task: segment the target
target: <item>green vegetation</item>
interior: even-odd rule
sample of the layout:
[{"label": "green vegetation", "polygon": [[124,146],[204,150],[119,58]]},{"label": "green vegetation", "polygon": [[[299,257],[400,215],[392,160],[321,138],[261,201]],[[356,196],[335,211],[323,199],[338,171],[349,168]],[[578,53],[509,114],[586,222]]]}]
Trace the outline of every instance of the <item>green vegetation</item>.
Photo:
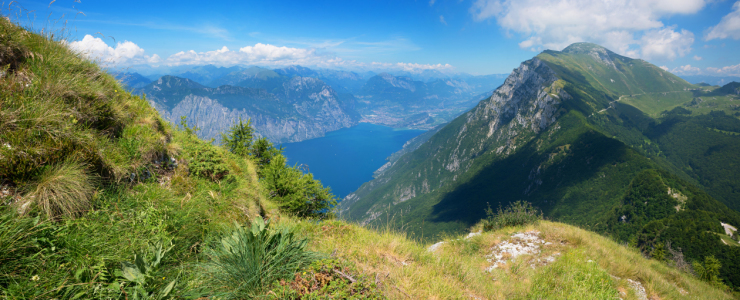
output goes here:
[{"label": "green vegetation", "polygon": [[522,201],[516,201],[511,203],[503,210],[499,207],[498,212],[494,212],[489,206],[486,210],[487,218],[483,220],[483,229],[486,231],[497,230],[509,226],[522,226],[532,224],[537,224],[542,218],[542,213],[535,210],[531,203]]},{"label": "green vegetation", "polygon": [[229,291],[219,296],[229,299],[237,299],[252,298],[264,293],[264,289],[279,280],[289,279],[296,272],[306,267],[318,258],[317,254],[305,250],[307,239],[297,239],[294,232],[287,228],[273,232],[268,231],[269,221],[265,222],[260,218],[256,218],[248,229],[237,224],[234,229],[228,231],[218,236],[206,246],[203,253],[211,259],[205,266],[207,273],[207,279],[214,290],[222,290]]},{"label": "green vegetation", "polygon": [[[91,62],[70,51],[60,42],[25,31],[0,18],[2,46],[28,49],[35,54],[15,64],[7,63],[0,84],[17,89],[0,89],[0,156],[0,274],[0,299],[157,299],[246,298],[301,299],[371,298],[452,299],[475,297],[492,299],[562,297],[566,293],[585,299],[618,295],[626,299],[637,299],[625,279],[639,280],[650,297],[728,299],[733,295],[669,266],[645,259],[639,252],[577,227],[545,221],[523,226],[510,226],[468,239],[452,236],[435,253],[413,238],[390,228],[373,230],[331,218],[333,196],[309,175],[286,165],[280,151],[265,140],[253,142],[247,152],[216,146],[195,136],[197,130],[184,122],[179,130],[164,122],[144,99],[122,91],[120,85]],[[536,231],[551,244],[542,244],[542,254],[558,256],[552,264],[540,264],[542,256],[523,256],[509,267],[486,272],[490,250],[516,233]],[[572,148],[544,147],[564,153],[590,147],[574,143]],[[688,196],[687,205],[704,203],[693,200],[694,190],[680,190]],[[226,136],[245,145],[247,140],[234,137],[243,127]],[[716,256],[721,263],[719,279],[723,274],[727,258]],[[703,263],[706,270],[716,270],[715,265]],[[585,132],[579,132],[565,139],[582,137]]]}]

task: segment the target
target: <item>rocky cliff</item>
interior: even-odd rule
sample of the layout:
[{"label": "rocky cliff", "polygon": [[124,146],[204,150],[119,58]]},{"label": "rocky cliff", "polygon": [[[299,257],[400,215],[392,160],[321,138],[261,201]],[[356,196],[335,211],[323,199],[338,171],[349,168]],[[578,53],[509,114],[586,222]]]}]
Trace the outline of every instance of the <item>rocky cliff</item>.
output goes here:
[{"label": "rocky cliff", "polygon": [[295,77],[283,83],[280,89],[269,92],[264,89],[239,87],[225,85],[217,88],[208,88],[186,79],[166,76],[141,90],[166,119],[174,123],[179,123],[181,116],[185,116],[191,126],[196,125],[201,129],[198,133],[202,139],[218,138],[218,134],[225,131],[239,118],[250,119],[258,134],[266,137],[275,143],[294,142],[323,136],[327,132],[355,125],[358,119],[357,113],[352,110],[353,103],[340,101],[335,91],[321,80],[305,77]]}]

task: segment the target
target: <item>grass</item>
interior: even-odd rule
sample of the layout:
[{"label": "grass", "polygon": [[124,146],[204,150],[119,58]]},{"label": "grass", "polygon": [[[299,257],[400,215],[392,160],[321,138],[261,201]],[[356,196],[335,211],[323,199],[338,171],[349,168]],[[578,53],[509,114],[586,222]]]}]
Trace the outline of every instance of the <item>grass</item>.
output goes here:
[{"label": "grass", "polygon": [[[370,280],[377,278],[383,294],[390,299],[468,299],[472,297],[488,299],[604,299],[605,295],[619,295],[620,290],[624,292],[623,299],[636,299],[627,279],[639,281],[644,285],[649,297],[668,299],[732,299],[733,296],[700,281],[689,274],[681,272],[663,263],[644,258],[638,250],[625,247],[599,235],[566,224],[543,221],[536,225],[508,227],[468,239],[455,236],[445,239],[446,243],[432,254],[425,246],[409,238],[404,234],[387,228],[369,229],[338,221],[328,221],[317,224],[300,222],[294,225],[303,227],[311,239],[309,249],[325,253],[336,251],[336,257],[352,263]],[[507,268],[497,269],[490,273],[484,271],[490,264],[485,258],[492,246],[509,239],[514,232],[540,231],[542,239],[553,243],[543,248],[542,255],[563,254],[553,264],[531,268],[530,264],[538,257],[524,257]],[[683,296],[679,288],[689,293]],[[481,223],[474,230],[483,228]],[[282,221],[294,224],[293,220]]]},{"label": "grass", "polygon": [[628,95],[622,97],[620,102],[631,105],[639,109],[645,113],[653,117],[658,117],[660,113],[667,110],[669,111],[674,108],[688,102],[692,101],[693,97],[693,93],[690,91],[676,91],[678,92],[655,93],[641,94],[632,96]]},{"label": "grass", "polygon": [[[204,297],[321,298],[460,299],[473,297],[493,299],[555,298],[571,294],[575,298],[590,299],[619,294],[623,299],[636,299],[625,279],[637,280],[643,284],[651,298],[685,298],[728,299],[733,296],[662,263],[645,259],[637,250],[626,248],[598,235],[571,226],[545,221],[520,227],[506,227],[468,239],[450,236],[437,252],[428,252],[426,245],[388,228],[367,228],[337,220],[311,221],[280,214],[276,204],[268,200],[258,178],[255,162],[237,156],[166,124],[144,99],[123,92],[120,85],[91,62],[68,50],[60,41],[27,32],[0,18],[1,46],[14,48],[1,53],[20,53],[0,81],[0,184],[18,187],[19,194],[12,194],[0,204],[0,299],[190,299]],[[563,254],[554,264],[530,267],[536,257],[523,257],[507,267],[487,272],[488,262],[485,257],[493,246],[509,238],[514,232],[540,230],[542,238],[553,243],[543,247],[542,255]],[[36,201],[37,207],[20,216],[15,206],[5,205],[17,198]],[[324,253],[329,259],[313,262],[313,253]],[[264,218],[269,219],[273,230],[259,224]],[[39,199],[47,199],[47,212]],[[238,224],[226,232],[223,228]]]},{"label": "grass", "polygon": [[47,217],[52,219],[62,217],[60,216],[74,217],[90,210],[92,205],[91,201],[92,197],[95,192],[95,181],[91,175],[87,172],[85,165],[79,163],[69,162],[65,162],[58,165],[49,167],[42,172],[38,181],[28,187],[28,192],[18,205],[20,210],[25,210],[31,202],[35,203],[45,213]]},{"label": "grass", "polygon": [[212,290],[221,290],[226,291],[224,297],[228,299],[240,299],[256,297],[262,293],[264,288],[278,280],[283,280],[291,278],[295,272],[306,267],[320,257],[316,254],[305,250],[307,240],[298,238],[292,230],[285,228],[275,231],[268,231],[269,221],[265,222],[260,218],[256,218],[252,223],[250,228],[239,226],[220,235],[207,246],[204,251],[211,260],[205,264],[209,280],[213,286]]}]

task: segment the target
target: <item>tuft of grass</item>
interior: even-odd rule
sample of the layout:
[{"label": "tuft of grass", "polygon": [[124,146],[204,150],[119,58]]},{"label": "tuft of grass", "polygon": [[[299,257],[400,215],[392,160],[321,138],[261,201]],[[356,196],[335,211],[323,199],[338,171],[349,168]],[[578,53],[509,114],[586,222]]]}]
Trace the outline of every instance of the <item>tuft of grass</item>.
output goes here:
[{"label": "tuft of grass", "polygon": [[20,202],[17,204],[24,208],[33,203],[45,213],[49,218],[54,219],[64,216],[73,218],[91,209],[92,206],[91,199],[95,191],[95,181],[92,176],[87,171],[85,165],[75,162],[67,162],[49,167],[40,174],[39,180],[28,187],[28,191]]},{"label": "tuft of grass", "polygon": [[305,250],[308,240],[296,238],[294,232],[287,227],[273,232],[268,229],[269,221],[265,222],[260,218],[256,218],[249,229],[238,225],[231,232],[220,235],[207,246],[204,252],[211,260],[204,266],[211,276],[213,290],[227,298],[250,298],[258,295],[271,284],[280,279],[290,279],[297,270],[306,267],[319,258],[319,254]]},{"label": "tuft of grass", "polygon": [[483,220],[483,230],[488,231],[500,229],[509,226],[522,226],[532,224],[537,224],[543,217],[541,212],[538,213],[531,203],[524,201],[517,201],[512,203],[503,209],[499,206],[498,213],[494,212],[489,206],[486,211],[487,218]]}]

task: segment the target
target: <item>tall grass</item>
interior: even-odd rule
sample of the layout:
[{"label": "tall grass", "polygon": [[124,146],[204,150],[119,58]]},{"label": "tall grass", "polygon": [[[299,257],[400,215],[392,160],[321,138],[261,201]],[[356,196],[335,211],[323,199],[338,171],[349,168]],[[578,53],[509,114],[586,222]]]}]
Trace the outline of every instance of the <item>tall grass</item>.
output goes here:
[{"label": "tall grass", "polygon": [[306,251],[307,240],[296,238],[294,232],[288,228],[271,232],[268,228],[270,221],[265,222],[260,218],[256,218],[249,229],[238,225],[230,232],[220,235],[207,246],[204,252],[212,260],[204,266],[212,277],[211,281],[213,289],[226,298],[253,298],[271,284],[280,279],[291,279],[296,271],[307,266],[320,257],[317,253]]},{"label": "tall grass", "polygon": [[95,191],[95,180],[87,171],[84,164],[73,162],[66,162],[58,165],[49,167],[39,176],[39,180],[33,184],[29,185],[28,191],[18,205],[26,206],[31,202],[41,209],[49,218],[58,218],[62,216],[71,217],[77,216],[84,212],[88,211],[92,206],[91,199]]},{"label": "tall grass", "polygon": [[33,261],[32,255],[38,252],[39,248],[34,236],[46,228],[45,223],[41,222],[39,218],[24,218],[19,216],[9,208],[0,206],[0,290],[3,290],[11,281],[23,280],[18,277]]}]

